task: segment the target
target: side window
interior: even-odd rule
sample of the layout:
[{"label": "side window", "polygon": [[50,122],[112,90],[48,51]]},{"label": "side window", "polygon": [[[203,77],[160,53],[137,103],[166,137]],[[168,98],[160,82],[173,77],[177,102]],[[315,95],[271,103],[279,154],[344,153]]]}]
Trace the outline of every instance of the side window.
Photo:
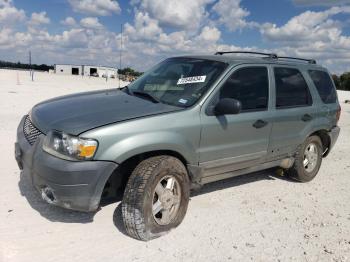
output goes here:
[{"label": "side window", "polygon": [[267,110],[268,104],[268,93],[269,87],[268,76],[268,72],[266,67],[248,67],[242,68],[234,72],[221,88],[220,93],[220,99],[227,98],[231,98],[236,99],[240,101],[242,105],[242,111],[254,111]]},{"label": "side window", "polygon": [[307,84],[300,71],[296,69],[292,68],[275,67],[274,69],[276,89],[276,108],[294,107],[307,106],[312,104],[312,100]]},{"label": "side window", "polygon": [[327,104],[334,103],[336,102],[336,93],[335,88],[329,75],[327,72],[318,70],[309,70],[308,72],[313,82],[316,87],[319,94],[323,102]]}]

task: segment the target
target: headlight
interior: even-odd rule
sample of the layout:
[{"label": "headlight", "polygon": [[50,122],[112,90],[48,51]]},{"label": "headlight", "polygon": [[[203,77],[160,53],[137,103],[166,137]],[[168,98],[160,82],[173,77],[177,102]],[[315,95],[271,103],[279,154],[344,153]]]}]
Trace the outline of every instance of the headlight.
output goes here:
[{"label": "headlight", "polygon": [[43,145],[43,150],[57,157],[69,160],[87,160],[92,159],[97,149],[98,144],[96,140],[90,139],[81,138],[76,136],[69,135],[63,132],[55,131],[50,131],[45,138]]}]

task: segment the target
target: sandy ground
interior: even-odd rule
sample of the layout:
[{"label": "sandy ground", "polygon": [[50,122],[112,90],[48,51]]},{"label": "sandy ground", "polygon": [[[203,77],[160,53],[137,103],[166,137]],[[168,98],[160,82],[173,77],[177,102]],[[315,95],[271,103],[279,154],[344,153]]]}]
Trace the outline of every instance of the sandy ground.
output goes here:
[{"label": "sandy ground", "polygon": [[207,185],[200,191],[192,195],[187,215],[181,225],[164,237],[146,243],[135,240],[125,235],[120,218],[120,202],[109,204],[96,213],[89,214],[70,211],[45,204],[32,188],[27,177],[21,175],[13,156],[16,128],[22,115],[26,114],[35,103],[51,97],[74,92],[118,86],[117,80],[106,82],[102,79],[59,76],[42,73],[35,74],[35,82],[31,82],[27,72],[19,72],[19,86],[16,71],[0,70],[0,155],[2,164],[0,174],[0,261],[162,261],[350,261],[350,105],[342,103],[346,99],[350,99],[350,93],[339,92],[343,110],[340,122],[342,130],[337,144],[330,156],[324,159],[320,172],[312,182],[304,184],[294,182],[274,175],[274,171],[265,171]]}]

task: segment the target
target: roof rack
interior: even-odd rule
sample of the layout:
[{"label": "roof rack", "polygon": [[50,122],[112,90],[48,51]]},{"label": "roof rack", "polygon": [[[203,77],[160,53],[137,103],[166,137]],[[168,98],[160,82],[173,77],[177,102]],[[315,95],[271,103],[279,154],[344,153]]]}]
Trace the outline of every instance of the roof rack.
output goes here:
[{"label": "roof rack", "polygon": [[257,52],[249,51],[219,51],[215,53],[215,55],[232,54],[254,54],[267,56],[272,59],[287,59],[298,60],[307,62],[311,64],[316,64],[316,60],[312,59],[307,59],[294,57],[280,56],[276,55],[278,54],[270,53]]},{"label": "roof rack", "polygon": [[316,60],[312,59],[308,59],[300,58],[292,57],[278,56],[278,58],[285,59],[289,59],[296,60],[305,61],[311,64],[316,64]]},{"label": "roof rack", "polygon": [[218,51],[220,52],[216,52],[215,55],[232,54],[241,54],[239,53],[246,54],[254,54],[268,56],[270,58],[276,59],[279,57],[276,54],[272,53],[255,52],[249,51]]}]

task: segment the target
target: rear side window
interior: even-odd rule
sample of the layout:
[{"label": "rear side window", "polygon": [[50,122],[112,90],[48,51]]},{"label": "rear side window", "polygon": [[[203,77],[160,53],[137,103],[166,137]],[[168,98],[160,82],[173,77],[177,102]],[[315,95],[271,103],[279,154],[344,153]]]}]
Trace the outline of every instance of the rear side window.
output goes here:
[{"label": "rear side window", "polygon": [[268,72],[266,67],[248,67],[239,69],[232,74],[222,87],[220,91],[220,99],[227,98],[232,98],[240,101],[242,105],[242,111],[255,111],[266,110],[268,106],[268,91],[269,87],[268,78]]},{"label": "rear side window", "polygon": [[316,87],[319,94],[323,102],[327,104],[334,103],[336,102],[336,92],[331,79],[328,73],[324,71],[316,70],[309,70],[308,72],[313,82]]},{"label": "rear side window", "polygon": [[310,93],[307,84],[300,71],[294,68],[290,68],[276,67],[274,69],[276,89],[276,108],[284,108],[306,106],[311,105],[312,101]]}]

